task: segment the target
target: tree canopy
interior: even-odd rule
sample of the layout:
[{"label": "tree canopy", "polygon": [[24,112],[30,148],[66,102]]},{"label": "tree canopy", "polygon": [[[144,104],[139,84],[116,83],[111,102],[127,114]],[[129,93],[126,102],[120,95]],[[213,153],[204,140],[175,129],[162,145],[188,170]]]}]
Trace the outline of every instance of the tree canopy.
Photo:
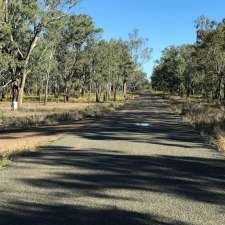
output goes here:
[{"label": "tree canopy", "polygon": [[75,0],[0,0],[0,91],[4,99],[5,92],[9,93],[12,82],[19,81],[19,104],[22,106],[24,95],[35,94],[40,96],[44,94],[45,98],[44,102],[47,103],[49,93],[59,96],[64,96],[64,101],[68,101],[71,96],[87,92],[92,92],[96,93],[96,101],[106,100],[113,94],[115,101],[118,91],[123,91],[125,97],[128,90],[136,90],[140,87],[140,83],[147,84],[147,75],[142,72],[142,64],[150,58],[151,50],[148,45],[147,39],[140,37],[137,29],[132,32],[129,36],[130,40],[112,40],[106,41],[101,38],[102,29],[95,26],[93,19],[89,15],[83,14],[74,14],[69,10],[79,2]]},{"label": "tree canopy", "polygon": [[221,22],[215,21],[201,15],[196,21],[195,28],[196,26],[196,43],[190,44],[189,45],[185,44],[180,46],[171,46],[163,51],[161,59],[155,65],[152,77],[152,85],[155,90],[168,91],[175,94],[184,95],[184,94],[188,97],[192,94],[201,95],[209,101],[215,100],[220,103],[225,102],[225,19]]}]

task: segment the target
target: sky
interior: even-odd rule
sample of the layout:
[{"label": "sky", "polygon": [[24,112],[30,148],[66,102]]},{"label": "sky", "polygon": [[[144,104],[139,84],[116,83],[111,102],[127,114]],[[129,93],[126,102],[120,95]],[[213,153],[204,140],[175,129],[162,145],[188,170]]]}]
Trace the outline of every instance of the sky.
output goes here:
[{"label": "sky", "polygon": [[116,38],[128,39],[128,34],[135,28],[139,28],[141,36],[149,39],[149,45],[153,50],[151,59],[148,63],[144,65],[144,69],[150,78],[155,60],[160,59],[161,52],[164,48],[173,45],[178,45],[186,43],[193,43],[196,38],[194,22],[198,16],[204,15],[220,22],[225,16],[225,0],[81,0],[74,10],[75,13],[85,13],[92,16],[96,26],[104,29],[103,38],[107,39]]}]

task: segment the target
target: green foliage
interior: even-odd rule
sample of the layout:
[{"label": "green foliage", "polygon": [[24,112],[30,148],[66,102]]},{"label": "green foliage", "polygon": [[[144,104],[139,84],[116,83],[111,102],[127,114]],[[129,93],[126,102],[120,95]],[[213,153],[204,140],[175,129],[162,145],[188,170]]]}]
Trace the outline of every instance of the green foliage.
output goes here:
[{"label": "green foliage", "polygon": [[105,41],[101,39],[100,35],[104,30],[96,27],[93,20],[89,15],[83,14],[75,15],[69,11],[73,6],[77,4],[78,0],[0,0],[0,89],[3,98],[6,92],[10,94],[10,89],[5,89],[6,85],[10,86],[16,79],[20,79],[19,100],[20,105],[22,104],[23,94],[39,96],[39,101],[43,101],[43,96],[46,104],[48,95],[52,95],[56,98],[64,97],[65,103],[71,97],[95,93],[96,95],[96,101],[105,101],[113,97],[116,101],[117,96],[117,92],[123,92],[125,98],[127,91],[142,89],[141,86],[147,83],[147,75],[142,72],[142,66],[145,61],[149,59],[151,51],[147,44],[148,40],[139,36],[138,29],[129,35],[130,41],[116,40]]},{"label": "green foliage", "polygon": [[215,100],[220,103],[225,102],[225,20],[219,23],[203,16],[196,19],[197,38],[197,42],[191,45],[183,45],[178,47],[174,47],[164,50],[163,54],[160,60],[155,66],[152,78],[152,85],[154,89],[176,93],[182,95],[185,93],[187,97],[192,94],[203,95],[209,101]]}]

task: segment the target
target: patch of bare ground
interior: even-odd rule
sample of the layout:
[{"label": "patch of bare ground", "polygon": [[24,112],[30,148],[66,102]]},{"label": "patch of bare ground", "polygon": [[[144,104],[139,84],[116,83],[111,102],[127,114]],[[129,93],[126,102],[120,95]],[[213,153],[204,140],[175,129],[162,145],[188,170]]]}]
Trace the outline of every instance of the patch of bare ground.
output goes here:
[{"label": "patch of bare ground", "polygon": [[42,134],[39,132],[32,132],[26,131],[28,132],[15,132],[8,134],[1,134],[0,141],[0,154],[15,153],[19,151],[23,151],[29,149],[34,148],[38,146],[43,143],[47,143],[56,140],[60,137],[60,134]]}]

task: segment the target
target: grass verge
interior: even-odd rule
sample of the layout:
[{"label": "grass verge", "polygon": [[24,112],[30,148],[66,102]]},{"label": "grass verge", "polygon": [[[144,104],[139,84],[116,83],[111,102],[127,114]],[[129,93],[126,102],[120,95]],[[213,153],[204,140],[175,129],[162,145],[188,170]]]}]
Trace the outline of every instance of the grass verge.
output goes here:
[{"label": "grass verge", "polygon": [[49,144],[47,143],[53,142],[59,139],[62,135],[60,134],[56,134],[48,135],[44,134],[27,132],[28,133],[24,132],[22,133],[18,133],[20,134],[14,133],[10,134],[10,137],[6,136],[3,135],[0,140],[1,141],[0,146],[0,168],[5,167],[10,164],[10,163],[17,155],[28,151],[33,150],[40,146],[44,144]]},{"label": "grass verge", "polygon": [[197,96],[193,96],[188,99],[182,97],[176,96],[171,96],[167,94],[163,93],[156,93],[170,101],[170,106],[171,110],[180,114],[183,118],[185,122],[187,122],[199,130],[202,135],[207,137],[209,143],[215,144],[221,152],[225,153],[225,107],[212,103],[208,103],[203,99]]},{"label": "grass verge", "polygon": [[112,103],[89,104],[70,104],[60,105],[56,107],[52,105],[52,107],[48,106],[45,108],[42,106],[37,107],[37,105],[26,108],[17,112],[9,112],[5,111],[0,114],[0,128],[25,128],[36,127],[40,125],[54,125],[58,123],[64,122],[75,121],[79,120],[85,117],[96,117],[100,116],[105,113],[109,112],[117,108],[123,104],[122,102],[110,102]]},{"label": "grass verge", "polygon": [[[113,111],[123,105],[123,102],[110,102],[112,103],[96,104],[88,105],[80,109],[72,108],[66,111],[60,110],[57,113],[57,110],[49,110],[46,112],[41,113],[34,111],[32,115],[16,116],[1,117],[1,123],[3,132],[1,132],[0,141],[0,167],[4,167],[8,165],[15,156],[22,152],[29,151],[30,149],[34,149],[40,146],[40,145],[49,143],[49,142],[57,140],[63,133],[57,133],[49,134],[38,132],[32,131],[28,128],[43,126],[49,126],[53,125],[59,126],[65,122],[74,122],[80,120],[84,118],[100,118],[104,115]],[[19,128],[20,132],[15,131],[7,133],[8,128]],[[21,133],[21,128],[25,130]],[[29,131],[25,131],[28,129]]]}]

